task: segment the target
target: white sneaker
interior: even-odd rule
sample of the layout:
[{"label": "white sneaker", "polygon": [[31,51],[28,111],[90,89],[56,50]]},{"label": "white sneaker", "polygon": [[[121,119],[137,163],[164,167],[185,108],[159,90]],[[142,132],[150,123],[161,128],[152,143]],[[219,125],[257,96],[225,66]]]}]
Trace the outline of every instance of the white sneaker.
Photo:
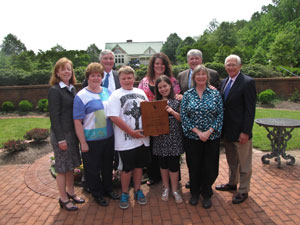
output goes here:
[{"label": "white sneaker", "polygon": [[172,193],[174,194],[173,195],[175,199],[176,204],[177,203],[182,203],[183,201],[183,199],[181,195],[176,191]]},{"label": "white sneaker", "polygon": [[166,188],[165,190],[164,188],[161,198],[163,201],[168,201],[169,195],[169,189]]}]

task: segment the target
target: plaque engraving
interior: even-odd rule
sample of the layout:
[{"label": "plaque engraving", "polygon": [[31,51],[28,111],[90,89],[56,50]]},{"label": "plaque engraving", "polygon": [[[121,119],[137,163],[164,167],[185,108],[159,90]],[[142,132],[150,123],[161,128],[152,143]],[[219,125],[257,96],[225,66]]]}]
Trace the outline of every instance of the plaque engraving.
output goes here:
[{"label": "plaque engraving", "polygon": [[141,102],[140,107],[141,105],[142,120],[142,124],[145,136],[154,136],[158,135],[167,134],[171,131],[169,129],[169,125],[168,112],[166,111],[167,101],[165,100],[162,100],[158,101],[146,102]]}]

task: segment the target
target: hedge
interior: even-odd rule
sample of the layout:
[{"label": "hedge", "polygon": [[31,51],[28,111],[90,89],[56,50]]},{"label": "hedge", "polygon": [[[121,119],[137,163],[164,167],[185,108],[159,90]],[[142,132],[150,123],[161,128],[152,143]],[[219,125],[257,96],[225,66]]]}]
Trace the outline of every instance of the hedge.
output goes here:
[{"label": "hedge", "polygon": [[[29,85],[48,84],[51,76],[52,71],[46,69],[44,70],[35,70],[32,72],[28,72],[18,69],[0,69],[0,86],[25,85]],[[249,75],[255,78],[269,78],[274,77],[293,76],[283,69],[279,67],[274,68],[274,67],[257,64],[249,64],[247,65],[243,65],[242,70],[244,73]],[[216,70],[219,74],[221,79],[227,77],[227,74],[224,67],[224,63],[206,63],[205,66],[211,69]],[[78,67],[74,69],[75,73],[78,83],[80,83],[84,80],[85,76],[85,67]],[[189,68],[188,64],[182,64],[180,65],[172,65],[173,73],[175,77],[182,71]],[[136,69],[137,80],[141,80],[147,73],[147,66],[141,65],[139,69]],[[295,74],[300,75],[300,68],[286,68]]]}]

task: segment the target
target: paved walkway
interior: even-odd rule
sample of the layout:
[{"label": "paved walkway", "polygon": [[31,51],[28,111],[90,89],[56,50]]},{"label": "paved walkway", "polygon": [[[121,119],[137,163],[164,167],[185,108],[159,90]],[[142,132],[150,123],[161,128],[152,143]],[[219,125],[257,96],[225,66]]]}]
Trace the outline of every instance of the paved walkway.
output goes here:
[{"label": "paved walkway", "polygon": [[[147,195],[149,203],[145,206],[140,206],[132,200],[129,210],[119,210],[118,201],[111,200],[108,207],[102,207],[96,204],[89,194],[83,193],[81,187],[76,187],[76,192],[86,198],[87,202],[79,206],[79,210],[75,212],[68,212],[59,208],[58,201],[58,195],[55,182],[49,171],[50,164],[49,159],[50,155],[45,156],[31,165],[22,165],[0,166],[0,220],[0,224],[66,224],[186,224],[300,224],[300,161],[298,157],[294,166],[286,166],[283,159],[281,170],[277,168],[276,164],[273,159],[270,165],[263,165],[260,160],[262,153],[254,150],[253,157],[253,174],[251,190],[249,197],[245,202],[239,205],[233,205],[231,201],[232,193],[226,192],[215,192],[212,199],[213,207],[207,210],[203,209],[199,203],[196,207],[188,205],[189,191],[183,185],[181,189],[184,197],[185,203],[177,205],[172,197],[167,203],[160,200],[161,190],[161,184],[151,186],[143,185],[142,188]],[[216,184],[227,182],[227,172],[228,168],[224,154],[220,155],[220,173]],[[182,184],[186,183],[188,176],[185,163],[182,167]],[[133,200],[132,189],[129,194]]]}]

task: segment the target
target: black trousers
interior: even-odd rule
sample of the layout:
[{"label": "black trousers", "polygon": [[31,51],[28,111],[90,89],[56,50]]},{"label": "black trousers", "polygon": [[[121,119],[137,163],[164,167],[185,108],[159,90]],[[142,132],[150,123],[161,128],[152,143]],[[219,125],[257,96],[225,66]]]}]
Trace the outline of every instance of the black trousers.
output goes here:
[{"label": "black trousers", "polygon": [[160,182],[161,180],[160,165],[159,160],[159,156],[154,155],[152,154],[153,148],[153,139],[150,135],[150,140],[151,158],[151,162],[149,166],[147,166],[147,171],[146,169],[149,179],[152,180],[156,183],[156,182]]},{"label": "black trousers", "polygon": [[87,185],[89,187],[92,194],[94,198],[102,197],[104,193],[112,192],[112,171],[113,167],[114,145],[114,137],[109,138],[104,140],[98,141],[88,141],[87,143],[89,147],[89,152],[82,152],[83,163]]},{"label": "black trousers", "polygon": [[186,143],[186,153],[187,161],[189,165],[190,183],[190,192],[192,196],[198,196],[201,194],[203,198],[210,198],[213,194],[211,186],[215,181],[218,175],[219,167],[219,150],[220,140],[219,138],[215,140],[209,140],[205,142],[198,140],[189,139]]}]

